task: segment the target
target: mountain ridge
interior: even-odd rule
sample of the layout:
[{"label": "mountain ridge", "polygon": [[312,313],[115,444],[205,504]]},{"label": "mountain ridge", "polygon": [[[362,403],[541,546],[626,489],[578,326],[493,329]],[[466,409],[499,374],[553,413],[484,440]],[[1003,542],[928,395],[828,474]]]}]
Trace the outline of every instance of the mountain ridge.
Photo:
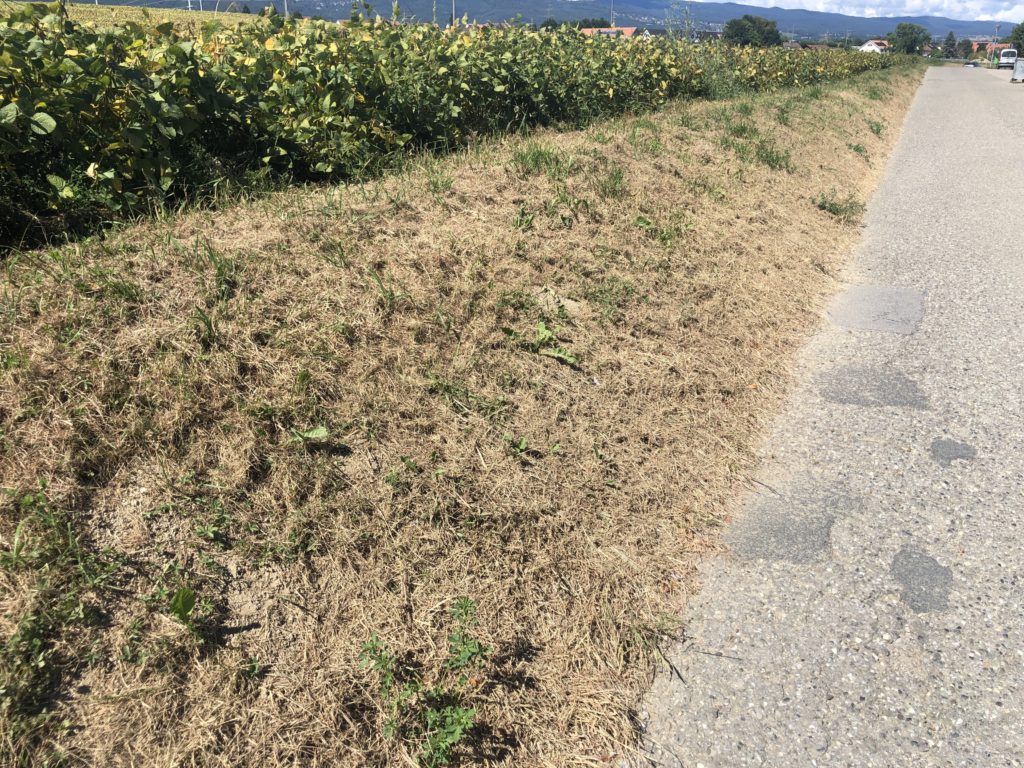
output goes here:
[{"label": "mountain ridge", "polygon": [[[1015,25],[1010,22],[966,20],[935,16],[859,17],[836,13],[774,7],[762,7],[730,2],[682,2],[678,0],[520,0],[513,2],[498,0],[455,0],[456,15],[477,22],[494,22],[515,19],[538,24],[551,16],[563,22],[584,18],[609,18],[614,1],[614,20],[618,26],[641,26],[659,28],[669,25],[683,27],[687,21],[699,27],[714,27],[745,14],[753,14],[775,21],[783,35],[806,39],[818,39],[826,35],[832,39],[882,37],[903,22],[924,26],[935,37],[943,37],[951,31],[958,37],[996,37],[996,24],[1000,25],[999,36],[1007,36]],[[351,14],[352,3],[341,0],[287,0],[289,11],[332,19],[346,18]],[[402,14],[417,19],[447,24],[451,15],[451,0],[406,0],[400,3]],[[110,4],[150,5],[162,8],[185,8],[189,0],[104,0]],[[279,12],[284,10],[284,0],[235,0],[234,6],[246,5],[254,12],[266,5],[275,4]],[[386,0],[369,3],[375,13],[391,16],[391,4]],[[222,0],[216,5],[223,9],[229,0]],[[213,6],[215,2],[208,0],[207,7]],[[199,0],[192,0],[194,8]]]},{"label": "mountain ridge", "polygon": [[[858,17],[835,13],[773,7],[768,8],[729,2],[672,2],[668,0],[615,0],[615,22],[619,25],[665,26],[666,20],[674,16],[676,26],[683,24],[687,11],[692,22],[701,25],[722,24],[746,14],[758,15],[776,22],[783,33],[799,37],[819,37],[827,33],[834,37],[880,37],[891,31],[901,22],[920,24],[936,37],[943,37],[951,30],[957,37],[980,36],[995,36],[995,24],[1001,24],[1001,35],[1008,35],[1014,24],[1004,22],[961,20],[938,16]],[[518,13],[523,19],[537,23],[551,16],[562,21],[588,17],[610,17],[610,3],[590,0],[527,0],[515,3],[505,3],[493,0],[468,0],[457,5],[457,12],[460,17],[464,14],[481,21],[507,20]],[[430,19],[434,3],[425,0],[411,0],[402,6],[404,10],[419,18]],[[438,8],[438,20],[446,21],[449,15],[441,4]]]}]

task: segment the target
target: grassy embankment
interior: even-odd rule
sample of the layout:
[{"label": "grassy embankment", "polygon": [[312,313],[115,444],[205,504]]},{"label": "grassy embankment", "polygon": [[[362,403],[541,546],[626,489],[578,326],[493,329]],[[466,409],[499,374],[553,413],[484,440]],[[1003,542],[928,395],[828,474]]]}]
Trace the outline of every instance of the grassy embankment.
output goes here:
[{"label": "grassy embankment", "polygon": [[66,247],[8,255],[0,288],[0,530],[0,764],[36,765],[64,754],[69,765],[443,765],[446,761],[515,766],[612,765],[631,748],[636,705],[691,587],[695,557],[713,547],[729,501],[742,484],[767,417],[781,396],[792,355],[813,324],[856,235],[855,222],[893,143],[921,72],[903,70],[865,74],[845,82],[714,103],[673,103],[653,115],[615,119],[583,130],[488,142],[444,159],[413,159],[403,171],[364,185],[295,189],[229,209],[164,218]]}]

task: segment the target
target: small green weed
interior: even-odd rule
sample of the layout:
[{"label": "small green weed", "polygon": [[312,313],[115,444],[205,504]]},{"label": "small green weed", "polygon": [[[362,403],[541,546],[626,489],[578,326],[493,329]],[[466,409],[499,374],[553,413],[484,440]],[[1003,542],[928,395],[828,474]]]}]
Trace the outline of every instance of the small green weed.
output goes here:
[{"label": "small green weed", "polygon": [[637,151],[645,154],[658,155],[664,149],[659,137],[660,129],[652,120],[644,118],[634,122],[630,130],[628,140],[631,146]]},{"label": "small green weed", "polygon": [[834,189],[827,193],[821,193],[813,199],[814,204],[821,210],[831,214],[844,223],[852,223],[858,220],[865,210],[865,205],[856,199],[852,194],[841,199]]},{"label": "small green weed", "polygon": [[232,522],[231,518],[220,499],[213,499],[208,505],[208,513],[196,527],[194,531],[197,536],[210,542],[222,548],[227,548],[229,544],[228,531]]},{"label": "small green weed", "polygon": [[538,459],[544,457],[541,452],[530,447],[528,439],[523,436],[516,436],[510,432],[506,432],[502,434],[502,440],[506,445],[510,455],[525,464],[529,464],[531,459]]},{"label": "small green weed", "polygon": [[138,305],[142,300],[143,295],[140,287],[131,281],[119,276],[112,270],[97,266],[88,268],[88,273],[95,279],[96,285],[89,293],[100,296],[118,299],[129,305]]},{"label": "small green weed", "polygon": [[755,149],[755,156],[759,162],[774,170],[784,170],[788,172],[792,172],[793,168],[788,150],[781,150],[777,148],[773,141],[769,139],[763,139],[757,142]]},{"label": "small green weed", "polygon": [[857,143],[848,143],[848,148],[855,153],[861,156],[866,160],[869,160],[869,156],[868,151],[864,145]]},{"label": "small green weed", "polygon": [[690,190],[696,194],[705,195],[711,199],[718,202],[722,202],[728,198],[724,188],[714,183],[707,177],[700,177],[691,181],[689,185]]},{"label": "small green weed", "polygon": [[687,227],[680,227],[676,226],[668,227],[662,227],[657,225],[645,215],[638,215],[634,220],[634,224],[651,238],[656,240],[666,247],[671,246],[676,239]]},{"label": "small green weed", "polygon": [[719,143],[723,148],[732,150],[741,161],[745,163],[749,163],[753,161],[755,157],[755,150],[749,142],[742,141],[728,135],[722,135],[719,139]]},{"label": "small green weed", "polygon": [[30,573],[32,596],[25,613],[18,618],[13,632],[0,647],[0,708],[6,727],[0,742],[0,763],[11,753],[12,765],[45,765],[55,756],[46,742],[53,715],[49,705],[60,692],[64,681],[93,655],[92,630],[102,619],[96,607],[98,599],[109,589],[121,562],[108,552],[89,553],[79,540],[73,515],[51,503],[44,483],[35,492],[11,493],[19,519],[9,546],[5,540],[0,551],[0,569]]},{"label": "small green weed", "polygon": [[433,164],[428,173],[427,183],[430,193],[435,196],[440,196],[448,192],[452,189],[454,182],[453,176],[444,172],[439,166]]},{"label": "small green weed", "polygon": [[868,123],[869,128],[873,134],[877,137],[881,137],[883,131],[885,126],[884,122],[875,120],[869,120]]},{"label": "small green weed", "polygon": [[17,370],[27,366],[29,358],[21,349],[17,350],[10,349],[0,352],[0,370],[7,371]]},{"label": "small green weed", "polygon": [[344,243],[340,240],[333,238],[323,237],[318,244],[320,255],[329,265],[340,268],[347,268],[350,264],[350,260],[348,255],[348,251]]},{"label": "small green weed", "polygon": [[182,624],[191,630],[195,629],[192,623],[192,615],[196,606],[197,600],[195,591],[187,587],[180,587],[173,595],[168,604],[169,613]]},{"label": "small green weed", "polygon": [[193,315],[193,322],[196,330],[199,343],[204,352],[209,352],[216,344],[218,339],[218,335],[215,321],[212,316],[202,309],[196,306]]},{"label": "small green weed", "polygon": [[702,126],[702,122],[692,112],[684,111],[677,116],[676,120],[679,126],[691,130],[699,130]]},{"label": "small green weed", "polygon": [[590,207],[589,203],[586,199],[578,197],[563,186],[559,186],[554,198],[544,202],[544,214],[553,219],[557,220],[561,227],[568,229],[578,220],[581,212],[589,211]]},{"label": "small green weed", "polygon": [[520,206],[513,217],[513,226],[522,231],[527,231],[532,229],[535,217],[535,213],[528,211],[524,206]]},{"label": "small green weed", "polygon": [[367,273],[377,289],[381,306],[385,313],[391,314],[406,297],[405,294],[396,290],[393,285],[393,281],[389,279],[385,282],[385,276],[383,276],[376,270],[371,267],[367,267]]},{"label": "small green weed", "polygon": [[438,768],[452,764],[458,747],[464,743],[476,722],[477,710],[469,705],[475,678],[485,664],[490,652],[472,633],[477,624],[475,603],[467,597],[456,600],[449,612],[455,626],[448,639],[448,655],[433,676],[434,684],[428,686],[424,681],[426,676],[411,657],[398,657],[376,633],[364,644],[360,657],[361,665],[376,674],[380,703],[385,715],[383,732],[388,738],[395,739],[414,750],[418,764],[427,768]]},{"label": "small green weed", "polygon": [[600,178],[596,184],[598,193],[602,198],[609,199],[622,199],[627,193],[627,187],[624,178],[623,170],[618,166],[610,168],[607,173]]},{"label": "small green weed", "polygon": [[496,421],[509,410],[508,402],[503,398],[488,398],[475,394],[467,387],[461,384],[441,378],[434,378],[429,387],[430,392],[439,396],[460,416],[467,416],[472,413],[476,413],[488,421]]},{"label": "small green weed", "polygon": [[522,289],[509,289],[501,292],[495,305],[495,308],[499,313],[515,315],[529,311],[537,306],[537,302],[533,295],[527,291]]},{"label": "small green weed", "polygon": [[735,138],[755,138],[759,134],[758,130],[754,124],[747,122],[731,122],[726,125],[726,132],[731,136]]},{"label": "small green weed", "polygon": [[575,168],[575,160],[563,152],[543,145],[537,142],[528,142],[526,146],[514,152],[512,162],[518,174],[523,177],[544,173],[556,180],[564,180]]},{"label": "small green weed", "polygon": [[237,291],[239,274],[241,270],[236,261],[217,252],[207,240],[203,240],[200,244],[197,240],[197,249],[201,248],[205,262],[214,268],[214,283],[212,287],[211,295],[212,301],[224,301],[230,299]]},{"label": "small green weed", "polygon": [[561,345],[555,333],[547,327],[544,321],[540,321],[537,325],[534,338],[530,339],[524,338],[521,334],[510,328],[506,327],[502,329],[505,334],[522,348],[534,353],[551,358],[570,366],[578,365],[578,359]]},{"label": "small green weed", "polygon": [[584,297],[599,308],[602,316],[605,320],[614,323],[622,322],[623,314],[623,308],[637,292],[635,285],[615,276],[610,276],[599,282],[591,283],[584,291]]}]

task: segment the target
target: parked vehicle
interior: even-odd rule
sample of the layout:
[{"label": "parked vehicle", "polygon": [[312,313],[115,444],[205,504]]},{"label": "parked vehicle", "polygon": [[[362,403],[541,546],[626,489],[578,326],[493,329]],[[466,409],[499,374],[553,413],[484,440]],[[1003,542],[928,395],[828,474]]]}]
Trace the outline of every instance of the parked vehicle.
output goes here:
[{"label": "parked vehicle", "polygon": [[997,67],[998,69],[1007,68],[1013,69],[1017,59],[1017,49],[1008,48],[1001,51],[998,60]]}]

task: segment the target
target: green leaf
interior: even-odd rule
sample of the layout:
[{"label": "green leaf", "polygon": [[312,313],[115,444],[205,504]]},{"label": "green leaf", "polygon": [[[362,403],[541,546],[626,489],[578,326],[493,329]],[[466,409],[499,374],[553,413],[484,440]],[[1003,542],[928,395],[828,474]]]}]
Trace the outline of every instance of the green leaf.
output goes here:
[{"label": "green leaf", "polygon": [[169,604],[171,613],[182,623],[188,625],[190,616],[196,605],[196,592],[188,587],[183,587],[178,589],[172,597]]},{"label": "green leaf", "polygon": [[306,431],[292,431],[293,436],[291,442],[323,441],[330,436],[330,432],[326,427],[321,425]]},{"label": "green leaf", "polygon": [[0,125],[9,124],[13,123],[21,112],[16,103],[11,102],[0,108]]},{"label": "green leaf", "polygon": [[57,126],[56,121],[48,114],[44,112],[37,112],[30,117],[31,125],[31,130],[38,135],[47,135],[53,132]]}]

